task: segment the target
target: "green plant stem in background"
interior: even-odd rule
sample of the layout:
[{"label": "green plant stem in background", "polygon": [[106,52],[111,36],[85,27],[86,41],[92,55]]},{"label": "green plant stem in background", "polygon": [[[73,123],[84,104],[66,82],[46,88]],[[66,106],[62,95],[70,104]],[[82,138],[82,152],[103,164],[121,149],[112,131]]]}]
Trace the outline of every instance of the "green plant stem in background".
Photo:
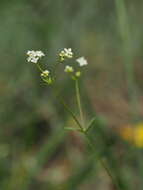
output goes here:
[{"label": "green plant stem in background", "polygon": [[134,68],[133,63],[133,49],[132,36],[130,27],[129,22],[129,17],[128,17],[126,5],[124,0],[115,0],[115,5],[117,17],[117,21],[119,34],[121,39],[122,43],[121,47],[123,56],[123,64],[125,72],[127,85],[129,101],[130,101],[133,113],[133,117],[136,118],[137,112],[137,88],[135,78]]},{"label": "green plant stem in background", "polygon": [[80,115],[81,122],[83,127],[83,129],[85,129],[84,122],[83,112],[82,109],[80,96],[79,83],[77,78],[75,81],[75,87],[76,93],[77,103]]}]

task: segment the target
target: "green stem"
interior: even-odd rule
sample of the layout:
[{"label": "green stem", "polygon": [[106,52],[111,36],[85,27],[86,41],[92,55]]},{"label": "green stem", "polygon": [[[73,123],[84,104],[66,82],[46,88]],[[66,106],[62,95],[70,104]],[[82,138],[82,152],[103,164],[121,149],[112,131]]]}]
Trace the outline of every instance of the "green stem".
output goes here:
[{"label": "green stem", "polygon": [[78,109],[79,109],[80,117],[83,128],[84,128],[84,120],[82,108],[81,104],[80,93],[78,79],[75,80],[75,81],[75,84],[76,94]]},{"label": "green stem", "polygon": [[38,68],[42,73],[43,71],[41,67],[40,67],[39,63],[36,64]]},{"label": "green stem", "polygon": [[[111,173],[111,172],[107,166],[102,158],[98,155],[97,154],[98,158],[98,159],[100,163],[105,170],[112,181],[115,186],[115,188],[116,186],[118,190],[122,190],[121,189],[116,179]],[[88,143],[95,153],[94,145],[91,141],[89,137],[88,136],[86,131],[82,131],[82,132],[86,138],[88,142]]]},{"label": "green stem", "polygon": [[129,17],[127,13],[127,10],[125,0],[115,0],[115,5],[117,16],[118,29],[122,42],[122,47],[123,61],[123,65],[125,70],[127,86],[129,100],[133,108],[131,108],[133,111],[133,116],[136,118],[138,110],[137,109],[137,88],[135,79],[135,75],[133,61],[134,56],[132,52],[133,51],[132,46],[132,36],[130,27],[129,22]]}]

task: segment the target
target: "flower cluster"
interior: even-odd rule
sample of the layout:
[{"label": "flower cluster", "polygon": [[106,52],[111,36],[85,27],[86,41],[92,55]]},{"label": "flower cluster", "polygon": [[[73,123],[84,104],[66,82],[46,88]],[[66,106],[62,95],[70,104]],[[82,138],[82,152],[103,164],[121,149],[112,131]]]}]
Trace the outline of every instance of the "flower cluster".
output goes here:
[{"label": "flower cluster", "polygon": [[[51,84],[54,80],[55,77],[53,76],[49,70],[49,69],[44,70],[41,68],[41,64],[38,63],[39,59],[46,55],[41,51],[37,51],[31,50],[32,51],[27,51],[28,58],[27,59],[28,62],[36,63],[37,66],[41,73],[41,76],[42,80],[49,84]],[[77,78],[81,76],[81,67],[85,66],[89,63],[87,61],[84,57],[80,57],[75,60],[75,63],[70,64],[66,65],[65,64],[64,72],[69,73],[72,78],[72,79],[76,80]],[[60,62],[64,62],[66,59],[70,59],[73,58],[73,53],[71,48],[64,48],[59,54]],[[74,64],[77,62],[79,64]]]},{"label": "flower cluster", "polygon": [[63,50],[59,53],[60,59],[60,61],[64,61],[66,57],[67,58],[72,58],[73,57],[73,53],[71,48],[66,49],[68,48],[64,48],[64,50]]},{"label": "flower cluster", "polygon": [[27,52],[28,57],[27,60],[28,62],[37,63],[40,58],[46,55],[41,51],[36,51],[32,50]]},{"label": "flower cluster", "polygon": [[[77,64],[76,67],[76,69],[74,69],[73,67],[74,65],[71,66],[67,65],[66,65],[64,70],[66,73],[70,73],[71,74],[72,72],[72,75],[73,73],[72,78],[75,79],[81,76],[81,71],[80,70],[82,69],[78,68],[78,70],[76,70],[77,68]],[[79,57],[81,58],[76,59],[76,62],[78,62],[78,66],[81,67],[86,66],[88,64],[87,60],[83,57]],[[74,72],[75,71],[75,74]]]},{"label": "flower cluster", "polygon": [[46,70],[45,70],[41,73],[41,77],[44,77],[45,78],[49,76],[50,71]]}]

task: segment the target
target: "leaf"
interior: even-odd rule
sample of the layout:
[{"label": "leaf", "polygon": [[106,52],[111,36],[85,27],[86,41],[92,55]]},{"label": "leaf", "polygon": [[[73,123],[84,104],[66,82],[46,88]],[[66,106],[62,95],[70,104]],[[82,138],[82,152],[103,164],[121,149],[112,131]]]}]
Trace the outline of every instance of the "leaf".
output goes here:
[{"label": "leaf", "polygon": [[86,132],[90,130],[89,129],[93,126],[92,125],[96,119],[96,117],[93,117],[90,121],[88,125],[87,124]]},{"label": "leaf", "polygon": [[71,127],[65,127],[64,129],[68,130],[72,130],[77,131],[78,130],[79,132],[79,129]]}]

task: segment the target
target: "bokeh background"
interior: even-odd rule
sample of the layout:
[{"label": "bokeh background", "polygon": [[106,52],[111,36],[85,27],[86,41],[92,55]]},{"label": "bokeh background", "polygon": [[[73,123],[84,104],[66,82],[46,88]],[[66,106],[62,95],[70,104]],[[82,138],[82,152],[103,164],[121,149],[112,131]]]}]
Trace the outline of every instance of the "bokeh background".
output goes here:
[{"label": "bokeh background", "polygon": [[[55,56],[65,47],[71,47],[77,56],[85,56],[89,64],[81,80],[81,95],[83,100],[84,114],[87,120],[91,119],[94,115],[97,118],[92,131],[92,138],[96,139],[95,147],[106,160],[111,169],[115,174],[123,190],[129,189],[133,190],[137,187],[141,190],[143,189],[143,148],[143,58],[142,54],[143,48],[143,26],[142,22],[143,12],[143,2],[132,0],[52,0],[0,0],[0,58],[1,62],[0,67],[0,110],[0,189],[5,190],[85,190],[93,189],[104,190],[112,190],[116,189],[107,174],[94,157],[91,152],[84,137],[77,132],[63,130],[67,126],[74,126],[73,121],[58,102],[53,91],[42,82],[38,72],[34,65],[26,62],[26,54],[27,50],[43,50],[47,55],[47,59],[43,60],[45,64],[51,63],[54,65]],[[64,98],[72,108],[74,112],[77,112],[74,98],[74,86],[72,81],[65,77],[59,72],[61,76],[59,87]]]}]

